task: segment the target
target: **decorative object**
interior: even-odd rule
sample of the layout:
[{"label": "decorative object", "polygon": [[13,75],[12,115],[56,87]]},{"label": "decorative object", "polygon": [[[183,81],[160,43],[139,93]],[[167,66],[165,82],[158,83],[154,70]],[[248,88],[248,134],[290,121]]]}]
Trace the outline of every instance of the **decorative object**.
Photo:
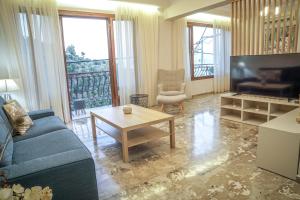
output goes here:
[{"label": "decorative object", "polygon": [[186,99],[185,88],[186,85],[184,81],[185,71],[184,69],[174,70],[165,70],[159,69],[158,72],[158,93],[157,100],[160,105],[161,103],[161,111],[164,111],[164,106],[168,104],[174,104],[179,106],[180,112],[183,112],[184,108],[183,105],[183,101]]},{"label": "decorative object", "polygon": [[27,113],[20,105],[16,100],[13,100],[3,106],[4,109],[7,114],[10,121],[13,127],[16,134],[24,135],[26,132],[30,127],[33,123],[31,119],[28,115]]},{"label": "decorative object", "polygon": [[[98,139],[97,138],[96,133],[96,128],[98,128],[121,143],[122,143],[123,161],[128,163],[128,148],[131,147],[158,139],[162,137],[170,137],[170,147],[175,149],[175,131],[174,116],[139,106],[131,105],[134,111],[130,117],[122,117],[123,115],[122,106],[105,108],[98,111],[91,111],[91,120],[92,132],[94,140]],[[151,125],[157,124],[162,122],[169,122],[169,131],[162,130]],[[96,127],[96,119],[105,122]]]},{"label": "decorative object", "polygon": [[130,96],[130,103],[133,104],[138,105],[144,107],[146,107],[147,109],[148,105],[148,94],[134,94]]},{"label": "decorative object", "polygon": [[4,93],[3,96],[6,101],[8,101],[12,99],[11,96],[9,92],[15,91],[20,89],[19,88],[15,81],[12,79],[3,79],[1,80],[0,81],[0,93]]},{"label": "decorative object", "polygon": [[51,200],[53,196],[52,190],[48,186],[43,188],[40,186],[36,186],[29,188],[25,188],[19,184],[13,184],[12,186],[7,183],[7,179],[5,173],[2,171],[0,171],[0,187],[0,199],[3,200]]},{"label": "decorative object", "polygon": [[124,114],[131,114],[132,112],[132,107],[129,105],[125,105],[124,107],[123,105],[123,110]]},{"label": "decorative object", "polygon": [[0,189],[0,199],[3,200],[9,200],[13,199],[22,200],[51,200],[53,196],[52,191],[49,187],[45,187],[43,188],[40,186],[36,186],[29,188],[25,188],[23,187],[19,184],[14,184],[12,187],[8,186],[5,187]]}]

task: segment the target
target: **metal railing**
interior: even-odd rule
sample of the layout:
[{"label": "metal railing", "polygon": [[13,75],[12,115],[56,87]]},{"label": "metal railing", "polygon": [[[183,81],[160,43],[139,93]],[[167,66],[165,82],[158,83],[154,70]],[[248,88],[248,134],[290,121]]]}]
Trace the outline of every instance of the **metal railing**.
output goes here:
[{"label": "metal railing", "polygon": [[[91,108],[105,106],[113,104],[112,103],[111,88],[110,71],[106,69],[108,69],[108,64],[103,63],[103,66],[95,66],[101,61],[98,60],[94,61],[85,61],[90,62],[89,65],[84,66],[80,64],[85,62],[82,61],[77,61],[67,62],[67,68],[71,64],[79,64],[79,67],[86,68],[90,67],[93,70],[97,69],[101,71],[83,72],[68,72],[67,75],[71,109],[73,111],[81,110],[87,108]],[[89,70],[88,68],[84,70]]]},{"label": "metal railing", "polygon": [[212,64],[194,64],[194,77],[197,78],[213,77],[214,75],[214,65]]}]

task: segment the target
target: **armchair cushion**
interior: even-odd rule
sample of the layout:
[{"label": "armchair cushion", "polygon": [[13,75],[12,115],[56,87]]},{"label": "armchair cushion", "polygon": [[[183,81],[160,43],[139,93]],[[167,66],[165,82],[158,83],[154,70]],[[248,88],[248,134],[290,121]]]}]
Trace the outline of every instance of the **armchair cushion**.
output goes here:
[{"label": "armchair cushion", "polygon": [[54,116],[54,112],[50,109],[42,109],[44,110],[40,110],[29,112],[28,113],[29,117],[33,120],[34,120],[50,116]]},{"label": "armchair cushion", "polygon": [[172,104],[179,103],[185,100],[186,99],[186,95],[184,94],[180,94],[182,95],[170,96],[158,95],[157,98],[158,103],[167,104]]},{"label": "armchair cushion", "polygon": [[180,91],[162,91],[161,90],[160,95],[169,96],[174,96],[184,94],[184,92]]}]

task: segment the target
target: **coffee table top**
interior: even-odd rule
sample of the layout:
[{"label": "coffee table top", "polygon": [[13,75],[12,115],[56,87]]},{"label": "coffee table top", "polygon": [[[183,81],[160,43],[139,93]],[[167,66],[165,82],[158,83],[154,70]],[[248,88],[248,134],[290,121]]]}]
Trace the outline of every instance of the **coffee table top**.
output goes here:
[{"label": "coffee table top", "polygon": [[147,126],[161,122],[174,119],[174,116],[172,115],[157,111],[139,106],[131,104],[130,105],[132,108],[132,113],[130,114],[124,114],[123,111],[123,106],[111,107],[95,111],[91,111],[91,115],[119,129],[126,130],[128,131],[131,130]]}]

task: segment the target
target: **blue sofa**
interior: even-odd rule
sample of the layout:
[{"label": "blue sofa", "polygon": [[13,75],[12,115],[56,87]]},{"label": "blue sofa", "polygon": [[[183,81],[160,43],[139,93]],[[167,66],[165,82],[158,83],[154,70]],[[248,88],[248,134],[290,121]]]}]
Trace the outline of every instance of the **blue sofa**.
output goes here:
[{"label": "blue sofa", "polygon": [[18,136],[12,137],[12,127],[3,109],[4,100],[0,96],[0,144],[3,151],[0,166],[0,171],[4,172],[10,184],[19,183],[25,187],[40,186],[49,186],[53,191],[53,200],[58,199],[73,200],[78,199],[91,200],[98,199],[98,193],[94,161],[89,151],[73,132],[67,128],[63,122],[50,110],[44,110],[28,113],[34,123],[24,136]]}]

